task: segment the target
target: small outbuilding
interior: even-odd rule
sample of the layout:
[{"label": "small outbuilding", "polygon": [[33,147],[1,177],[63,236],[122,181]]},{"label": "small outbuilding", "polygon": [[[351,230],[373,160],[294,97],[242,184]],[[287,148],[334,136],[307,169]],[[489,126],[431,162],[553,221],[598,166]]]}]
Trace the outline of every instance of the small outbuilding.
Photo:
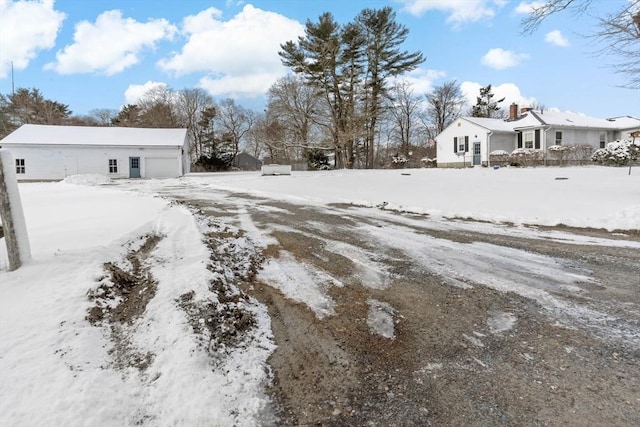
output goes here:
[{"label": "small outbuilding", "polygon": [[257,158],[245,152],[237,153],[232,162],[232,167],[237,168],[244,171],[257,171],[261,169],[263,162]]},{"label": "small outbuilding", "polygon": [[0,141],[0,147],[10,150],[15,161],[18,180],[22,181],[37,180],[59,180],[71,175],[82,174],[100,174],[113,178],[162,178],[179,177],[189,172],[190,164],[186,129],[66,126],[25,124]]}]

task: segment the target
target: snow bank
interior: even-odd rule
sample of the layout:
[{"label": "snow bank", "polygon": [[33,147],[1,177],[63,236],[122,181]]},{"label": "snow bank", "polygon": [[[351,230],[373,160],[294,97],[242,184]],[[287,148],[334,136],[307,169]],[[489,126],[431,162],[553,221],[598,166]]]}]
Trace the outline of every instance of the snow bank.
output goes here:
[{"label": "snow bank", "polygon": [[91,186],[96,185],[101,185],[110,183],[113,181],[108,177],[103,175],[97,174],[83,174],[79,175],[72,175],[64,179],[63,182],[68,184],[85,185]]}]

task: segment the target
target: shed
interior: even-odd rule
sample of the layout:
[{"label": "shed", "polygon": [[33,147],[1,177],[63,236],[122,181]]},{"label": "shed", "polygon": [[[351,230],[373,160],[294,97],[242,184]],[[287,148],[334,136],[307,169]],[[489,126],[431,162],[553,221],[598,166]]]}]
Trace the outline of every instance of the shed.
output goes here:
[{"label": "shed", "polygon": [[25,124],[0,141],[0,147],[9,149],[15,159],[17,176],[19,181],[40,180],[59,180],[71,175],[82,174],[100,174],[113,178],[160,178],[179,177],[189,172],[190,165],[186,129],[114,127],[97,127],[42,125]]},{"label": "shed", "polygon": [[232,166],[245,171],[257,171],[261,169],[263,162],[257,158],[245,152],[237,153],[232,162]]}]

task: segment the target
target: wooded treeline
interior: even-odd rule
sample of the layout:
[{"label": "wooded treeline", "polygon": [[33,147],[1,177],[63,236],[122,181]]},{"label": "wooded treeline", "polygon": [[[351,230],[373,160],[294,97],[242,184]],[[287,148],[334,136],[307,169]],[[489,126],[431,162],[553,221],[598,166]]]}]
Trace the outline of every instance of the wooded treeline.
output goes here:
[{"label": "wooded treeline", "polygon": [[0,95],[0,138],[26,123],[102,126],[127,126],[165,128],[186,127],[188,131],[193,163],[207,170],[226,169],[237,152],[243,151],[268,162],[285,163],[306,163],[313,168],[370,168],[409,164],[418,166],[423,157],[435,158],[434,137],[461,114],[464,98],[457,82],[449,80],[426,94],[416,94],[402,76],[418,67],[425,59],[421,52],[408,52],[401,48],[409,33],[408,29],[396,21],[395,11],[388,7],[378,9],[364,9],[352,21],[340,26],[330,13],[324,13],[315,22],[307,20],[304,37],[282,44],[279,54],[283,63],[291,72],[274,83],[268,91],[265,111],[258,112],[245,108],[232,99],[215,100],[204,89],[192,88],[176,90],[163,86],[150,90],[135,104],[125,105],[119,110],[97,109],[84,116],[73,115],[68,105],[48,99],[37,89],[19,88],[14,94]]}]

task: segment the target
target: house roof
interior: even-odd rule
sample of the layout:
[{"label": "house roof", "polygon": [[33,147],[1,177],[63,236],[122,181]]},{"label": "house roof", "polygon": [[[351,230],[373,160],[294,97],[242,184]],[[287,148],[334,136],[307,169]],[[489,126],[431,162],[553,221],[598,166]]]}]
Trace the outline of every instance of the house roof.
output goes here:
[{"label": "house roof", "polygon": [[43,145],[67,145],[78,146],[82,145],[97,146],[152,146],[181,147],[184,143],[187,129],[114,127],[96,127],[74,126],[43,125],[25,124],[0,141],[0,145],[10,144]]},{"label": "house roof", "polygon": [[[531,112],[542,124],[549,125],[556,127],[567,127],[590,128],[616,130],[636,127],[640,125],[640,120],[629,117],[623,118],[618,118],[611,120],[595,118],[579,114],[568,112],[563,112],[548,110],[542,112],[532,110]],[[635,120],[635,125],[631,123]]]},{"label": "house roof", "polygon": [[490,118],[464,117],[462,119],[494,132],[512,132],[523,129],[547,125],[555,127],[567,127],[618,130],[636,129],[640,129],[640,119],[629,116],[624,116],[607,119],[600,119],[569,112],[560,112],[551,110],[543,111],[538,111],[530,110],[515,120],[509,120]]},{"label": "house roof", "polygon": [[464,117],[463,119],[494,132],[514,132],[515,129],[533,126],[539,126],[542,124],[533,115],[525,114],[524,115],[515,120],[510,120],[512,121],[502,119],[492,118]]},{"label": "house roof", "polygon": [[608,121],[613,123],[617,125],[618,129],[640,129],[640,119],[630,116],[619,116],[621,117],[616,117],[605,119]]}]

